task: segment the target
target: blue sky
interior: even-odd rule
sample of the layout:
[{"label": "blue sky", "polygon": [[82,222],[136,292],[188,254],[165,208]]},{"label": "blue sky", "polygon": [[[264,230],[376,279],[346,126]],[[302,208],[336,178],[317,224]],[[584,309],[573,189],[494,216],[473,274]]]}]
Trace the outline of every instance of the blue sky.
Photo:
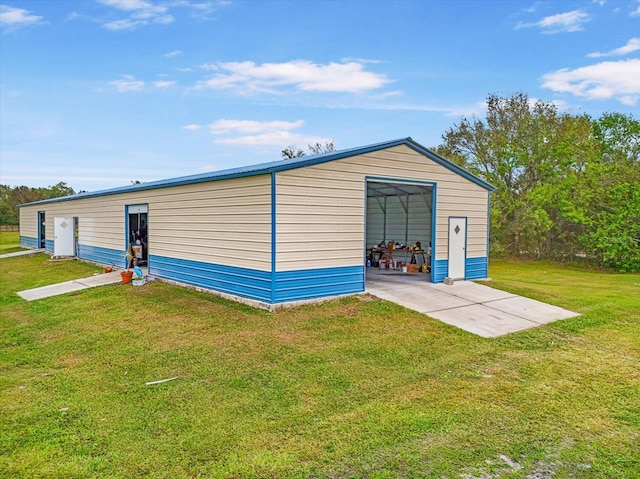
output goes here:
[{"label": "blue sky", "polygon": [[48,186],[64,181],[76,190],[95,190],[154,180],[277,160],[283,147],[333,140],[339,150],[408,136],[428,147],[439,145],[442,134],[464,115],[483,115],[486,95],[525,92],[530,98],[556,102],[561,110],[597,117],[608,110],[640,116],[640,0],[481,1],[477,0],[294,0],[0,0],[0,183],[9,185]]}]

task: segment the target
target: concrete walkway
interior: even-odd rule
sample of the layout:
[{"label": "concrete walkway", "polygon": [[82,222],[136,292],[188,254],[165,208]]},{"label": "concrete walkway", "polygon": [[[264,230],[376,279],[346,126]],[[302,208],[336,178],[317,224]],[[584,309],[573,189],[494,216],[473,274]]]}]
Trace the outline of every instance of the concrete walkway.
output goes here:
[{"label": "concrete walkway", "polygon": [[27,301],[31,301],[76,291],[89,288],[94,287],[117,283],[121,282],[120,270],[107,273],[99,273],[89,277],[50,285],[32,289],[19,292],[17,294]]},{"label": "concrete walkway", "polygon": [[19,251],[11,253],[8,253],[0,255],[0,259],[5,258],[15,257],[22,256],[31,255],[44,252],[46,250],[42,249],[28,249],[30,250]]},{"label": "concrete walkway", "polygon": [[531,328],[559,320],[579,316],[579,314],[559,307],[468,281],[457,281],[452,285],[427,282],[427,275],[399,273],[381,273],[374,269],[369,268],[367,272],[366,292],[385,300],[391,301],[449,324],[486,338],[495,337]]}]

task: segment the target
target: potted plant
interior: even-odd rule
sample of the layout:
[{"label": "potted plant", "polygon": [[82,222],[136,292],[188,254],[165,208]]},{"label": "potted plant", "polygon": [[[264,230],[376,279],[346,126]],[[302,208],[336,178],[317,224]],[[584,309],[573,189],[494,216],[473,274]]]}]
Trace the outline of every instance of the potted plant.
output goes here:
[{"label": "potted plant", "polygon": [[125,252],[124,256],[126,260],[126,268],[120,272],[122,284],[131,283],[133,274],[133,271],[129,269],[131,263],[133,256],[130,245]]}]

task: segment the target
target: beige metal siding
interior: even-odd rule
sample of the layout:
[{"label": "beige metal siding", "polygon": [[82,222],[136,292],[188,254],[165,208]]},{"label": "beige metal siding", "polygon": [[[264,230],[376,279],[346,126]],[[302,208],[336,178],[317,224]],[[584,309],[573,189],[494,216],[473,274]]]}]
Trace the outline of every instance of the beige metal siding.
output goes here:
[{"label": "beige metal siding", "polygon": [[242,267],[266,271],[271,271],[271,175],[256,176],[218,181],[147,191],[145,197],[145,202],[149,203],[149,231],[150,253],[157,255],[236,267]]},{"label": "beige metal siding", "polygon": [[148,237],[150,254],[267,271],[271,271],[271,184],[270,175],[257,176],[170,187],[30,206],[21,208],[21,234],[37,237],[37,211],[46,210],[46,236],[49,241],[54,238],[53,217],[78,217],[79,244],[125,251],[125,205],[149,204],[149,224]]},{"label": "beige metal siding", "polygon": [[362,247],[364,232],[364,199],[362,186],[352,175],[344,176],[333,172],[337,162],[278,173],[276,180],[277,203],[276,212],[277,271],[288,271],[313,268],[323,268],[361,264],[363,253]]},{"label": "beige metal siding", "polygon": [[467,257],[486,257],[487,210],[488,192],[483,188],[416,152],[403,144],[396,147],[308,167],[278,173],[276,181],[277,201],[276,209],[277,221],[277,271],[289,271],[299,269],[362,265],[364,254],[365,177],[427,181],[436,183],[436,259],[446,259],[448,255],[448,216],[468,216],[468,234]]},{"label": "beige metal siding", "polygon": [[45,218],[46,222],[45,231],[46,240],[54,241],[54,217],[78,217],[78,237],[79,243],[106,248],[124,250],[124,204],[119,196],[108,196],[99,198],[90,198],[20,207],[20,232],[21,236],[37,237],[38,211],[45,211]]},{"label": "beige metal siding", "polygon": [[20,220],[19,218],[20,226],[20,235],[32,238],[37,238],[38,234],[37,230],[38,228],[38,211],[42,211],[36,206],[31,206],[29,207],[24,207],[20,208]]}]

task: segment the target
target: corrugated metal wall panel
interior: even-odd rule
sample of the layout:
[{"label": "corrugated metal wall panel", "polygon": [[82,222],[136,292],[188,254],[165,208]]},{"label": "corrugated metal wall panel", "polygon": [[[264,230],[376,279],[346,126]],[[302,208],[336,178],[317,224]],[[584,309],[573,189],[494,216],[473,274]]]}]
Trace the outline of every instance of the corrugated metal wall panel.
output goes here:
[{"label": "corrugated metal wall panel", "polygon": [[20,235],[20,246],[25,248],[36,249],[39,247],[37,237],[33,237]]},{"label": "corrugated metal wall panel", "polygon": [[51,248],[47,247],[47,251],[53,250],[54,233],[54,217],[78,217],[78,243],[102,248],[124,251],[124,207],[118,205],[117,201],[112,196],[111,200],[104,198],[93,198],[21,207],[21,232],[33,232],[34,236],[37,236],[38,211],[45,211],[46,224],[45,229],[46,243],[51,243]]},{"label": "corrugated metal wall panel", "polygon": [[392,241],[404,243],[406,234],[405,230],[406,220],[406,213],[400,200],[398,197],[389,197],[387,203],[387,212],[386,235],[385,241],[387,242]]},{"label": "corrugated metal wall panel", "polygon": [[271,175],[262,175],[148,191],[149,214],[149,246],[150,254],[234,267],[271,271]]},{"label": "corrugated metal wall panel", "polygon": [[409,213],[408,236],[407,240],[404,244],[414,244],[419,241],[424,249],[428,247],[431,241],[432,221],[432,199],[433,195],[431,193],[424,196],[411,196],[409,199]]},{"label": "corrugated metal wall panel", "polygon": [[[484,256],[482,257],[467,257],[465,267],[465,280],[483,279],[488,277],[488,258]],[[436,260],[432,277],[432,282],[441,282],[448,276],[448,260]]]},{"label": "corrugated metal wall panel", "polygon": [[316,298],[364,292],[365,288],[364,266],[353,267],[308,269],[280,272],[276,274],[275,296],[275,303],[280,303],[291,301],[307,300]]},{"label": "corrugated metal wall panel", "polygon": [[487,278],[488,274],[488,259],[485,257],[479,257],[477,258],[467,258],[465,268],[465,279],[469,280],[478,279],[482,279]]},{"label": "corrugated metal wall panel", "polygon": [[375,198],[368,198],[367,219],[367,246],[377,245],[382,242],[396,241],[405,244],[413,244],[419,241],[425,248],[431,242],[431,224],[432,220],[431,211],[431,193],[426,195],[427,201],[420,195],[409,196],[408,215],[402,204],[407,201],[406,197],[401,198],[395,197],[389,197],[386,201],[387,205],[386,226],[382,224],[385,218],[384,212]]},{"label": "corrugated metal wall panel", "polygon": [[366,243],[368,247],[376,246],[386,239],[386,232],[384,226],[384,198],[379,201],[375,198],[367,198],[367,203],[366,214],[367,218],[366,225]]},{"label": "corrugated metal wall panel", "polygon": [[271,303],[271,273],[247,268],[232,267],[204,262],[180,259],[152,254],[149,261],[153,266],[153,275],[160,278],[164,278],[199,287],[264,302]]},{"label": "corrugated metal wall panel", "polygon": [[[32,247],[37,248],[38,226],[38,211],[43,211],[45,208],[40,208],[36,205],[33,206],[21,207],[19,212],[20,216],[19,220],[20,224],[20,235],[34,240],[37,245]],[[31,247],[30,245],[25,247]]]},{"label": "corrugated metal wall panel", "polygon": [[448,273],[448,260],[446,259],[434,260],[434,268],[432,272],[432,282],[436,283],[441,282],[447,277]]},{"label": "corrugated metal wall panel", "polygon": [[23,236],[37,238],[37,211],[46,211],[46,236],[49,241],[54,238],[53,217],[78,217],[78,227],[79,257],[110,265],[114,256],[123,256],[126,247],[125,222],[125,209],[127,205],[148,204],[149,212],[148,240],[150,253],[156,255],[215,263],[231,267],[248,267],[271,272],[271,175],[257,176],[119,194],[22,207],[21,212],[21,232]]},{"label": "corrugated metal wall panel", "polygon": [[[293,270],[304,260],[309,267],[320,267],[328,263],[333,267],[361,265],[364,261],[365,177],[393,180],[403,179],[437,183],[437,197],[436,240],[435,249],[436,259],[448,259],[448,216],[468,216],[468,255],[472,257],[486,257],[487,214],[486,209],[488,192],[483,188],[423,156],[405,145],[295,170],[284,171],[277,174],[277,271]],[[291,228],[282,228],[281,225],[296,225],[301,229],[311,224],[316,232],[320,227],[339,244],[343,226],[347,223],[361,227],[362,236],[359,244],[353,244],[349,252],[341,251],[332,261],[325,258],[310,260],[308,256],[310,252],[325,248],[324,242],[316,244],[311,237],[307,239],[305,248],[291,249],[291,243],[301,239],[287,238],[292,233]],[[335,206],[334,198],[340,198],[339,206]],[[340,186],[339,194],[333,186]]]},{"label": "corrugated metal wall panel", "polygon": [[79,244],[78,249],[78,257],[94,262],[103,264],[112,265],[118,268],[124,268],[126,265],[126,258],[122,250],[98,247],[96,246]]}]

